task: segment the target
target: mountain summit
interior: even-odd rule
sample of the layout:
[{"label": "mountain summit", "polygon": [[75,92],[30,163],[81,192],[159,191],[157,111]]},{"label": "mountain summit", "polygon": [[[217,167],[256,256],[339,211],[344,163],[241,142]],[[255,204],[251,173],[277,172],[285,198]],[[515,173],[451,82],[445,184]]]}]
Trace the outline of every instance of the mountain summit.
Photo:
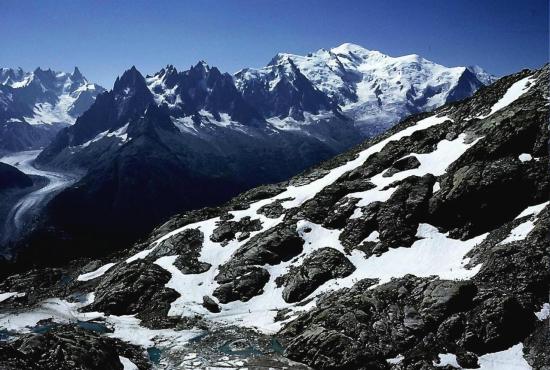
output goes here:
[{"label": "mountain summit", "polygon": [[266,67],[259,69],[245,69],[235,74],[236,84],[245,96],[257,97],[258,93],[269,96],[271,91],[278,85],[297,74],[305,76],[311,87],[324,94],[324,98],[301,92],[301,96],[317,102],[312,110],[295,104],[294,111],[301,109],[316,114],[320,107],[330,111],[330,104],[326,103],[328,99],[339,106],[342,113],[350,118],[366,133],[372,133],[381,127],[387,128],[408,115],[424,111],[432,110],[446,103],[463,99],[469,96],[480,87],[494,82],[496,78],[477,66],[448,68],[425,59],[417,55],[393,57],[348,42],[330,50],[322,49],[304,56],[281,53],[276,55]]}]

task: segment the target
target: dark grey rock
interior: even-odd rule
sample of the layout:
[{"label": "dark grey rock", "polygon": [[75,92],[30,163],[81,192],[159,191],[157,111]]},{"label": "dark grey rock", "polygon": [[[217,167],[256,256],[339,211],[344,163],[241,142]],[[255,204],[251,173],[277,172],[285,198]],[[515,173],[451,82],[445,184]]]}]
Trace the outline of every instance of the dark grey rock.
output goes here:
[{"label": "dark grey rock", "polygon": [[12,342],[0,342],[0,368],[8,370],[24,369],[35,370],[47,370],[52,369],[71,370],[76,368],[86,370],[122,370],[123,366],[119,360],[119,356],[128,357],[140,370],[151,369],[151,364],[143,354],[143,350],[136,346],[129,345],[124,342],[101,336],[99,334],[76,327],[59,325],[42,334],[27,334]]},{"label": "dark grey rock", "polygon": [[420,163],[415,156],[408,156],[393,163],[389,169],[384,172],[383,177],[390,177],[399,172],[416,168],[420,167]]},{"label": "dark grey rock", "polygon": [[170,280],[171,274],[159,266],[143,260],[138,260],[131,263],[122,263],[109,270],[102,278],[95,290],[95,300],[91,305],[86,307],[87,310],[104,312],[108,314],[123,315],[140,314],[147,315],[153,313],[158,313],[166,316],[171,303],[180,295],[173,290],[166,288],[165,284]]},{"label": "dark grey rock", "polygon": [[225,221],[219,222],[217,227],[214,230],[210,239],[214,242],[221,243],[225,243],[235,238],[235,234],[239,232],[246,232],[248,233],[261,230],[261,222],[257,219],[250,220],[250,217],[245,217],[238,221]]},{"label": "dark grey rock", "polygon": [[283,261],[287,261],[301,252],[304,243],[303,239],[298,236],[295,225],[285,225],[284,224],[258,234],[253,237],[244,245],[237,250],[227,265],[250,265],[277,264]]},{"label": "dark grey rock", "polygon": [[265,269],[255,266],[241,266],[235,267],[225,266],[220,269],[220,273],[216,277],[216,281],[221,285],[213,291],[213,295],[222,303],[226,303],[238,300],[247,301],[251,298],[263,292],[263,287],[269,280],[270,275]]},{"label": "dark grey rock", "polygon": [[210,297],[205,295],[204,297],[203,295],[203,306],[208,310],[213,313],[219,313],[221,310],[218,304]]},{"label": "dark grey rock", "polygon": [[178,255],[174,263],[183,274],[196,274],[208,271],[211,265],[207,263],[199,261],[200,252],[204,238],[203,233],[197,229],[187,229],[161,242],[147,257],[147,260],[154,261],[160,257]]},{"label": "dark grey rock", "polygon": [[340,252],[332,248],[325,247],[316,250],[304,260],[302,264],[298,267],[291,269],[289,273],[283,277],[284,281],[283,297],[285,301],[290,303],[299,301],[303,299],[313,292],[322,284],[331,279],[345,277],[349,275],[355,270],[355,266]]}]

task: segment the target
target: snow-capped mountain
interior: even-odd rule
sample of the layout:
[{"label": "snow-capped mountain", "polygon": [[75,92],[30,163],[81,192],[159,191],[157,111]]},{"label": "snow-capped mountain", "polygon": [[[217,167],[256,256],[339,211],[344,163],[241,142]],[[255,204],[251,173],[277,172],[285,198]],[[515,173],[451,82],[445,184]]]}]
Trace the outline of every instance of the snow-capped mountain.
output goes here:
[{"label": "snow-capped mountain", "polygon": [[[202,61],[180,73],[172,64],[143,79],[135,67],[125,73],[116,83],[110,105],[117,105],[117,113],[96,120],[91,113],[74,130],[74,136],[66,146],[75,147],[89,141],[97,142],[104,135],[113,136],[115,131],[123,135],[123,127],[150,104],[156,104],[179,130],[199,136],[209,135],[219,127],[245,132],[253,128],[274,132],[292,131],[315,137],[322,141],[330,141],[337,130],[349,131],[350,121],[360,137],[367,137],[386,129],[403,117],[412,113],[432,110],[442,104],[467,97],[485,83],[493,82],[494,78],[479,67],[464,67],[448,68],[414,55],[395,58],[351,44],[344,44],[330,50],[320,50],[307,56],[279,54],[266,67],[259,69],[244,69],[231,76]],[[3,78],[10,83],[23,84],[26,80],[22,72],[12,71]],[[104,114],[110,109],[99,104],[94,110],[96,115]],[[326,122],[330,122],[330,129],[326,129]],[[349,141],[343,147],[349,146]]]},{"label": "snow-capped mountain", "polygon": [[[222,125],[231,123],[252,126],[261,125],[264,120],[262,115],[245,101],[235,86],[231,75],[221,72],[215,67],[210,67],[205,61],[201,61],[187,71],[179,72],[170,65],[153,75],[146,78],[147,85],[153,94],[156,103],[167,110],[178,126],[183,128],[186,124],[197,123],[210,123]],[[189,130],[193,126],[187,126]]]},{"label": "snow-capped mountain", "polygon": [[[549,67],[534,71],[527,70],[502,78],[465,100],[409,117],[384,133],[287,181],[255,188],[234,198],[224,206],[191,211],[173,217],[132,248],[106,256],[98,252],[101,243],[93,243],[98,260],[78,259],[62,267],[35,269],[7,277],[0,282],[0,329],[10,340],[0,342],[0,365],[47,368],[90,368],[118,369],[244,367],[351,369],[543,369],[549,366],[548,345],[550,270],[550,226],[548,129]],[[44,263],[49,257],[58,266],[63,246],[57,243],[50,248],[35,248],[20,257]],[[120,171],[112,176],[113,182],[125,182],[127,173]],[[118,170],[131,158],[117,158]],[[162,110],[146,110],[151,119]],[[76,196],[71,209],[81,208]],[[150,186],[151,178],[139,179]],[[147,116],[139,121],[147,126]],[[175,177],[170,170],[164,176]]]},{"label": "snow-capped mountain", "polygon": [[[172,64],[145,78],[134,66],[116,79],[113,90],[100,95],[92,106],[78,118],[73,126],[63,129],[37,159],[38,164],[47,167],[87,173],[81,181],[54,198],[48,209],[49,216],[43,218],[49,230],[74,230],[74,234],[81,234],[83,225],[93,225],[97,235],[105,234],[105,248],[121,243],[113,242],[112,234],[119,233],[123,241],[132,241],[146,230],[170,215],[183,210],[219,203],[242,191],[259,184],[281,181],[386,129],[405,114],[433,109],[446,102],[469,96],[482,84],[469,69],[444,67],[415,56],[392,58],[348,43],[329,51],[322,51],[303,57],[279,53],[266,68],[241,70],[233,76],[201,61],[187,70],[178,71]],[[89,212],[77,215],[67,211],[76,203]],[[110,206],[109,217],[100,217]],[[135,186],[145,181],[151,184],[145,187]],[[371,87],[377,97],[369,93]]]},{"label": "snow-capped mountain", "polygon": [[[258,97],[274,95],[274,91],[290,85],[296,93],[302,97],[305,104],[297,103],[271,113],[281,118],[291,116],[296,119],[303,119],[302,114],[303,110],[316,115],[319,110],[333,110],[337,107],[367,133],[371,132],[373,125],[386,128],[394,124],[404,117],[414,113],[432,110],[446,103],[462,99],[468,97],[480,87],[494,82],[495,78],[479,67],[460,67],[448,68],[425,59],[417,55],[408,55],[400,57],[391,57],[380,52],[369,50],[354,44],[347,43],[329,50],[323,49],[305,56],[280,53],[266,67],[259,69],[244,69],[235,74],[236,85],[243,92],[243,96],[255,102],[259,99],[261,103],[267,99]],[[298,84],[291,85],[293,80],[297,80]],[[308,87],[305,93],[302,86]]]},{"label": "snow-capped mountain", "polygon": [[[360,142],[362,136],[350,120],[332,116],[316,120],[315,124],[283,128],[273,124],[244,99],[234,84],[232,76],[200,62],[186,71],[179,72],[171,65],[151,76],[144,77],[134,66],[117,79],[112,90],[98,96],[94,104],[69,127],[63,129],[37,159],[37,164],[50,168],[86,172],[85,176],[77,183],[54,197],[41,220],[45,229],[57,233],[60,229],[67,235],[62,239],[72,245],[89,243],[90,239],[82,236],[93,230],[102,247],[108,249],[142,236],[144,232],[171,215],[184,210],[219,204],[240,192],[260,184],[281,181]],[[77,214],[68,210],[75,207],[87,210]]]},{"label": "snow-capped mountain", "polygon": [[244,98],[260,111],[266,118],[283,119],[289,117],[298,121],[305,121],[305,112],[316,116],[321,112],[337,112],[338,106],[327,95],[315,87],[311,81],[307,79],[297,67],[293,61],[285,56],[280,59],[275,58],[268,67],[259,70],[249,69],[241,70],[235,74],[235,82],[237,87],[242,93]]},{"label": "snow-capped mountain", "polygon": [[90,83],[82,74],[76,66],[73,73],[60,72],[38,68],[32,72],[26,72],[21,69],[0,68],[0,151],[12,151],[34,149],[47,145],[55,133],[61,128],[74,123],[77,117],[89,108],[94,101],[96,96],[106,90],[96,84]]}]

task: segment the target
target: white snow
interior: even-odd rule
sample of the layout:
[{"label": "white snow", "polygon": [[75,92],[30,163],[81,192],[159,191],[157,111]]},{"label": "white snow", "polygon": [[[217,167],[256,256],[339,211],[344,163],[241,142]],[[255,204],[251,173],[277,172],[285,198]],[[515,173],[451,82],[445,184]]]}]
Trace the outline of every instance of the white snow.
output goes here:
[{"label": "white snow", "polygon": [[49,102],[43,102],[37,103],[34,107],[32,116],[28,117],[24,117],[26,122],[32,125],[49,124],[61,123],[66,124],[74,124],[76,117],[71,116],[69,112],[76,101],[81,91],[78,91],[73,93],[65,92],[59,95],[57,101],[53,104]]},{"label": "white snow", "polygon": [[220,127],[227,127],[233,125],[238,125],[238,123],[231,120],[231,117],[226,113],[219,113],[220,117],[220,119],[219,120],[215,118],[213,114],[206,110],[202,109],[198,113],[205,118],[208,122]]},{"label": "white snow", "polygon": [[396,365],[394,364],[399,364],[403,361],[404,357],[404,356],[400,354],[394,358],[385,359],[388,364]]},{"label": "white snow", "polygon": [[21,297],[25,296],[26,293],[11,292],[7,292],[5,293],[0,293],[0,302],[2,302],[12,297]]},{"label": "white snow", "polygon": [[363,214],[362,209],[363,208],[357,207],[354,211],[352,215],[348,218],[352,219],[356,219],[362,217]]},{"label": "white snow", "polygon": [[439,359],[439,363],[434,362],[433,365],[437,367],[441,367],[449,365],[454,367],[457,368],[461,369],[461,368],[458,364],[456,359],[456,355],[447,353],[448,354],[440,354],[438,355]]},{"label": "white snow", "polygon": [[27,75],[23,80],[11,83],[10,86],[13,88],[22,88],[27,86],[32,82],[33,76],[31,75]]},{"label": "white snow", "polygon": [[195,126],[192,116],[186,116],[184,117],[174,118],[173,116],[171,119],[173,124],[177,127],[180,132],[195,133],[199,132]]},{"label": "white snow", "polygon": [[175,108],[183,103],[180,95],[176,93],[178,85],[174,85],[172,88],[168,88],[165,83],[164,78],[165,77],[163,74],[162,78],[158,75],[153,75],[155,76],[145,78],[149,89],[153,95],[155,102],[160,105],[166,104],[170,108]]},{"label": "white snow", "polygon": [[516,241],[524,240],[533,229],[534,229],[535,225],[533,221],[529,220],[520,224],[511,230],[509,235],[503,240],[498,244],[507,244]]},{"label": "white snow", "polygon": [[267,122],[277,129],[283,131],[299,131],[304,129],[304,127],[314,125],[318,123],[324,119],[328,119],[333,117],[333,113],[330,111],[321,111],[317,114],[312,114],[308,112],[303,112],[304,118],[303,120],[297,120],[289,116],[285,118],[273,117],[267,119]]},{"label": "white snow", "polygon": [[79,275],[77,278],[78,281],[86,281],[94,279],[101,276],[106,272],[112,267],[116,264],[114,263],[108,263],[95,270],[94,271]]},{"label": "white snow", "polygon": [[540,311],[535,313],[535,314],[540,321],[543,321],[549,318],[550,316],[550,303],[544,303],[543,306]]},{"label": "white snow", "polygon": [[525,153],[523,153],[519,155],[518,159],[522,162],[525,162],[530,161],[534,158],[530,155],[532,154]]},{"label": "white snow", "polygon": [[528,76],[518,81],[511,85],[504,95],[492,106],[490,112],[485,115],[480,115],[476,118],[482,119],[486,118],[492,115],[498,111],[506,107],[515,101],[530,89],[534,84],[535,80],[532,76]]},{"label": "white snow", "polygon": [[[523,356],[523,344],[519,343],[506,350],[493,353],[486,354],[479,357],[478,362],[480,366],[478,370],[530,370],[532,369]],[[434,366],[441,367],[448,365],[454,366],[459,369],[469,370],[459,366],[456,360],[456,355],[452,354],[439,354],[440,364],[434,362]]]},{"label": "white snow", "polygon": [[379,236],[379,232],[377,231],[373,231],[359,244],[361,244],[364,242],[378,242],[380,241]]},{"label": "white snow", "polygon": [[[407,274],[412,274],[420,277],[437,276],[443,279],[467,279],[473,277],[480,270],[481,264],[470,269],[465,268],[470,259],[464,257],[471,249],[483,241],[488,234],[481,235],[465,241],[449,238],[447,234],[442,234],[434,227],[428,224],[420,224],[416,235],[419,239],[410,246],[396,246],[380,256],[373,256],[366,258],[362,251],[354,250],[347,257],[357,268],[352,274],[344,278],[331,280],[320,287],[316,293],[344,287],[351,287],[355,282],[365,278],[375,278],[380,280],[380,284],[387,282],[393,278],[401,277]],[[340,231],[326,229],[319,225],[306,221],[300,221],[297,226],[301,237],[309,244],[314,245],[316,249],[322,246],[328,246],[345,253],[344,249],[339,240]],[[378,232],[374,232],[366,239],[378,237]],[[309,233],[302,232],[306,228],[312,228]]]},{"label": "white snow", "polygon": [[[223,247],[208,240],[214,229],[216,218],[202,223],[199,227],[205,234],[205,242],[199,260],[213,264],[212,269],[200,274],[183,274],[174,264],[177,256],[160,257],[155,263],[171,273],[172,277],[166,286],[179,292],[182,296],[172,303],[169,316],[187,316],[200,314],[209,320],[253,327],[266,332],[277,332],[283,323],[274,321],[276,309],[289,308],[292,312],[291,316],[314,306],[315,300],[304,306],[286,303],[282,298],[282,287],[277,287],[275,281],[280,276],[286,273],[291,265],[297,264],[318,248],[328,246],[345,253],[338,239],[340,231],[336,230],[328,230],[319,225],[304,221],[298,222],[297,231],[305,242],[303,252],[291,261],[281,263],[273,266],[269,265],[261,266],[270,272],[270,280],[264,287],[264,293],[254,297],[247,302],[237,301],[222,305],[222,313],[213,315],[202,306],[202,297],[210,294],[218,285],[214,279],[218,272],[219,266],[228,260],[241,243],[234,241]],[[417,234],[420,239],[409,248],[404,247],[392,249],[379,257],[365,258],[362,252],[354,250],[348,258],[357,268],[353,274],[345,278],[332,280],[324,284],[313,293],[314,296],[332,290],[351,286],[357,281],[364,278],[378,278],[382,284],[394,277],[401,277],[409,273],[419,276],[439,276],[444,279],[468,279],[479,271],[480,265],[468,270],[465,266],[469,261],[463,256],[484,239],[484,235],[465,241],[451,239],[430,225],[420,225]],[[367,239],[376,240],[378,232],[373,232]],[[303,232],[309,228],[309,232]]]},{"label": "white snow", "polygon": [[88,147],[92,143],[96,142],[104,138],[109,137],[116,138],[120,140],[120,145],[128,141],[129,140],[127,132],[128,126],[129,128],[129,123],[126,123],[125,125],[113,131],[107,130],[98,134],[92,139],[78,146],[84,148]]},{"label": "white snow", "polygon": [[441,186],[440,188],[440,184],[439,182],[435,182],[433,186],[432,192],[434,193],[440,190]]},{"label": "white snow", "polygon": [[477,143],[481,138],[474,140],[466,144],[466,134],[460,134],[457,139],[452,141],[444,140],[438,143],[436,150],[430,153],[422,154],[417,154],[413,153],[408,156],[415,156],[420,163],[419,167],[412,169],[398,172],[388,177],[384,177],[385,171],[374,176],[370,180],[376,187],[365,191],[348,194],[348,197],[361,199],[355,206],[360,207],[365,206],[375,201],[384,201],[388,200],[397,188],[388,186],[397,181],[402,180],[410,176],[423,176],[427,174],[431,174],[435,176],[439,176],[445,173],[446,169],[464,153],[468,149]]},{"label": "white snow", "polygon": [[[336,167],[323,177],[308,184],[300,186],[289,186],[284,192],[273,198],[276,199],[292,198],[294,199],[281,203],[285,209],[296,207],[302,204],[306,201],[312,198],[320,191],[327,186],[331,184],[343,174],[356,168],[363,164],[370,156],[380,151],[390,142],[397,141],[414,133],[442,123],[450,119],[446,116],[439,117],[435,116],[431,116],[417,122],[416,124],[406,128],[370,147],[359,153],[356,158],[339,167]],[[387,193],[383,196],[390,196]]]},{"label": "white snow", "polygon": [[528,207],[518,215],[515,219],[518,219],[524,217],[531,216],[531,219],[525,221],[512,229],[507,237],[498,244],[502,245],[510,243],[516,241],[524,240],[528,235],[534,228],[536,224],[537,220],[536,216],[550,203],[550,200],[541,204],[536,205]]},{"label": "white snow", "polygon": [[114,315],[104,316],[102,313],[101,316],[106,322],[114,327],[114,333],[108,333],[107,336],[120,339],[133,344],[141,346],[146,348],[155,346],[169,348],[180,347],[188,343],[189,340],[203,333],[203,331],[198,329],[188,330],[158,329],[149,329],[140,325],[141,320],[131,315],[118,316]]},{"label": "white snow", "polygon": [[59,323],[63,323],[76,322],[78,317],[86,320],[97,317],[98,313],[78,313],[77,309],[85,306],[93,301],[93,294],[88,294],[82,302],[70,302],[56,298],[48,299],[42,302],[36,307],[28,311],[12,312],[0,314],[0,328],[10,331],[26,332],[30,332],[32,328],[41,320],[52,319]]},{"label": "white snow", "polygon": [[25,72],[19,71],[15,81],[9,79],[3,83],[8,85],[15,89],[23,89],[32,84],[41,88],[42,93],[48,93],[48,98],[39,94],[34,97],[38,100],[32,108],[33,110],[32,115],[23,118],[28,123],[32,125],[71,124],[75,122],[77,117],[71,113],[82,93],[90,94],[94,97],[103,90],[97,85],[89,83],[85,79],[77,83],[80,85],[74,85],[70,74],[62,72],[55,72],[53,84],[48,84],[46,88],[44,84],[34,72]]},{"label": "white snow", "polygon": [[550,201],[545,202],[537,205],[530,206],[520,213],[516,218],[517,219],[528,216],[536,216],[546,207],[550,204]]},{"label": "white snow", "polygon": [[119,356],[119,359],[120,361],[123,366],[123,370],[139,370],[137,366],[129,359],[125,357],[121,356]]}]

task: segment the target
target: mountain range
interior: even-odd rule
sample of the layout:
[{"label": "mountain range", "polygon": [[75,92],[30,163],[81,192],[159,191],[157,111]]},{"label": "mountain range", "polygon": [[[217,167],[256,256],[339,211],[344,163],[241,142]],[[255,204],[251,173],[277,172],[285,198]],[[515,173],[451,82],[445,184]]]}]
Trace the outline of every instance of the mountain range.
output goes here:
[{"label": "mountain range", "polygon": [[[389,130],[286,181],[250,189],[221,206],[189,211],[172,217],[131,248],[93,258],[77,258],[66,264],[30,270],[6,277],[0,283],[0,325],[9,341],[0,341],[0,365],[10,369],[71,369],[77,364],[84,369],[218,368],[373,369],[546,369],[550,364],[549,339],[550,231],[548,127],[549,65],[537,70],[524,70],[479,89],[472,97],[408,117]],[[150,95],[125,94],[130,79],[145,92],[147,81],[134,70],[120,78],[114,90],[99,97],[88,113],[99,103],[125,107]],[[147,143],[143,136],[132,136],[132,125],[146,133],[150,123],[174,133],[172,117],[155,103],[127,127],[128,138],[119,151],[133,142]],[[35,256],[35,260],[65,253],[57,244]],[[251,116],[249,128],[260,122]],[[191,99],[202,95],[192,89]],[[139,186],[149,186],[145,176]],[[123,142],[122,133],[112,140]]]},{"label": "mountain range", "polygon": [[21,69],[0,68],[0,154],[10,152],[35,149],[48,145],[56,133],[63,127],[73,124],[77,118],[91,106],[97,95],[105,91],[101,86],[89,82],[81,73],[76,66],[73,73],[60,72],[38,68],[31,72],[26,72]]},{"label": "mountain range", "polygon": [[[113,90],[99,94],[89,108],[78,117],[73,125],[63,128],[37,158],[36,164],[43,168],[84,174],[82,179],[53,198],[40,218],[37,232],[23,244],[46,246],[66,242],[67,259],[71,252],[95,254],[134,241],[152,227],[171,215],[184,210],[216,205],[253,186],[281,181],[341,152],[390,127],[401,118],[412,113],[432,110],[440,105],[467,97],[494,78],[479,68],[447,68],[414,55],[395,58],[351,44],[344,44],[331,50],[321,50],[306,56],[279,54],[264,68],[242,70],[233,75],[223,73],[202,61],[182,72],[169,65],[153,75],[143,76],[134,66],[115,80]],[[63,81],[71,81],[79,75],[76,71],[71,76],[48,72]],[[17,81],[41,81],[43,75],[35,73]],[[64,90],[71,84],[57,82]]]}]

